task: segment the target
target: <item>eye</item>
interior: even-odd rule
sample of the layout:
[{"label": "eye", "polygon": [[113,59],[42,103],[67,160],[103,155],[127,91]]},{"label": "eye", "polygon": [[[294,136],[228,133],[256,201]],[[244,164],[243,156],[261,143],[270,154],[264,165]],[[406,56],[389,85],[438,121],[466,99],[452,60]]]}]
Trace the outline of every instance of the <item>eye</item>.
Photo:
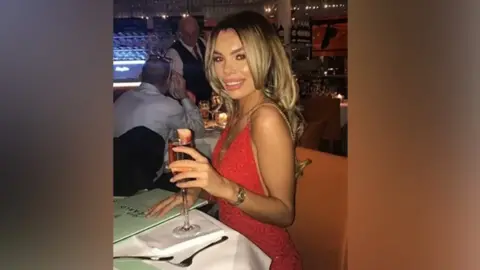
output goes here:
[{"label": "eye", "polygon": [[223,60],[223,58],[219,56],[214,56],[213,59],[214,62],[219,62]]},{"label": "eye", "polygon": [[246,55],[244,54],[238,54],[235,56],[236,60],[245,60],[246,59]]}]

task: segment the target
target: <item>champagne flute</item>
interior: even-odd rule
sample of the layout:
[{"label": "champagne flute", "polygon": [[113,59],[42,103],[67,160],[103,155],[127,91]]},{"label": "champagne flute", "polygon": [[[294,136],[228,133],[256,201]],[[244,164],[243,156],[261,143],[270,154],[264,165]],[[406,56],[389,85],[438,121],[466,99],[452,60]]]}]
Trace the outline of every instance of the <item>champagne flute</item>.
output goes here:
[{"label": "champagne flute", "polygon": [[[190,156],[184,153],[172,151],[174,147],[180,146],[193,147],[192,140],[191,131],[187,129],[178,129],[178,139],[174,138],[168,143],[169,163],[179,160],[193,160]],[[179,238],[185,238],[194,236],[200,231],[201,227],[195,224],[191,224],[189,218],[189,209],[187,197],[187,188],[182,188],[181,190],[183,206],[182,212],[184,219],[184,225],[176,227],[173,231],[173,235]],[[174,174],[182,172],[181,170],[171,170],[173,175]],[[185,182],[190,180],[186,179]]]}]

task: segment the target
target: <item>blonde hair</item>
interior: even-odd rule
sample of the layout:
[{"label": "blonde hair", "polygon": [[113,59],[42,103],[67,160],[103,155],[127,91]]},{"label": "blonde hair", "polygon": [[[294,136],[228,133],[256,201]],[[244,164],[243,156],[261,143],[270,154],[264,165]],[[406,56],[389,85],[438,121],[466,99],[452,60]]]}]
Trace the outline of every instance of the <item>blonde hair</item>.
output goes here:
[{"label": "blonde hair", "polygon": [[[297,105],[299,96],[298,85],[293,76],[289,61],[282,43],[277,35],[276,31],[264,16],[258,13],[250,11],[244,11],[229,16],[219,22],[212,31],[207,45],[205,59],[205,65],[206,75],[214,91],[219,94],[222,98],[230,115],[236,115],[238,109],[237,103],[233,100],[223,91],[223,87],[215,72],[213,58],[217,37],[221,31],[232,30],[236,32],[242,43],[245,51],[246,57],[254,82],[255,88],[261,90],[267,98],[273,102],[281,111],[284,115],[289,125],[290,130],[295,146],[303,132],[304,124],[304,120]],[[295,156],[295,175],[297,179],[301,175],[304,168],[309,162],[299,162]]]}]

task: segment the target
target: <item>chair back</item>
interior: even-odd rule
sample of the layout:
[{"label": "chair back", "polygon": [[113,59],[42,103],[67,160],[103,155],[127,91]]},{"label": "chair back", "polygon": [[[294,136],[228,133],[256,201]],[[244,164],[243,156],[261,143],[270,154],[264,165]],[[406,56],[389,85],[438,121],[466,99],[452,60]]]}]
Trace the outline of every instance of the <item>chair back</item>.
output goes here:
[{"label": "chair back", "polygon": [[304,270],[343,270],[346,244],[347,198],[348,179],[347,174],[347,158],[299,147],[296,151],[299,160],[311,159],[312,163],[305,168],[304,173],[298,180],[296,194],[296,218],[294,223],[288,230],[302,258]]},{"label": "chair back", "polygon": [[339,140],[341,135],[340,118],[340,99],[323,96],[315,96],[307,99],[302,100],[301,103],[303,107],[303,115],[307,123],[325,123],[326,126],[321,138],[327,140]]},{"label": "chair back", "polygon": [[150,189],[153,185],[153,181],[156,176],[157,171],[162,167],[164,160],[165,140],[157,133],[143,126],[133,128],[119,137],[114,139],[114,196],[129,196],[134,194],[138,191],[144,189]]},{"label": "chair back", "polygon": [[327,126],[327,122],[325,121],[323,122],[311,122],[306,124],[304,131],[298,142],[298,146],[314,150],[318,150],[320,147],[322,138]]}]

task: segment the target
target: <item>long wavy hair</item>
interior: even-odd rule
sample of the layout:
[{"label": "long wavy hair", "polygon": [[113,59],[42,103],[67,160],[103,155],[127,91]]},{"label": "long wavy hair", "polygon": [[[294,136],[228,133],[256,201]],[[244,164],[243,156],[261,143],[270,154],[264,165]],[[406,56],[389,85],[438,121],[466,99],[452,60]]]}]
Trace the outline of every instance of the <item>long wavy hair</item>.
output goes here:
[{"label": "long wavy hair", "polygon": [[[205,64],[206,75],[214,91],[222,97],[228,113],[232,116],[237,115],[238,109],[238,102],[232,100],[224,90],[222,85],[215,72],[213,57],[216,41],[220,32],[227,30],[233,30],[237,33],[245,51],[246,57],[252,76],[255,88],[261,91],[270,100],[277,105],[288,121],[291,135],[296,147],[298,139],[302,135],[304,127],[304,119],[300,112],[297,105],[299,96],[298,85],[293,75],[287,54],[274,28],[264,16],[258,13],[251,11],[244,11],[228,16],[219,22],[212,31],[206,47]],[[298,178],[309,161],[299,162],[295,157],[295,177]]]}]

